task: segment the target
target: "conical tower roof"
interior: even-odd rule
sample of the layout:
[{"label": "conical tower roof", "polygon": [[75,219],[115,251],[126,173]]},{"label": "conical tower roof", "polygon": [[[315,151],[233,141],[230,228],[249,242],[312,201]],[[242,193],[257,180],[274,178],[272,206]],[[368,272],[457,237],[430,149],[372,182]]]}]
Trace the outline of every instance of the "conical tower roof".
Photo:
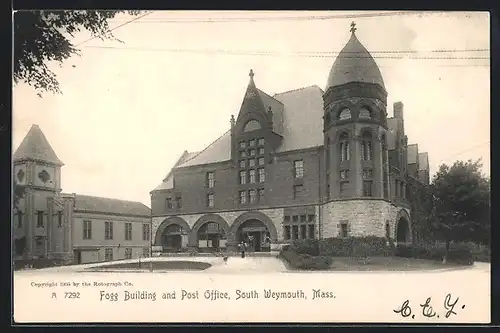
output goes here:
[{"label": "conical tower roof", "polygon": [[250,78],[244,98],[239,112],[238,119],[240,119],[244,114],[251,113],[258,113],[265,114],[266,110],[263,102],[260,95],[259,90],[256,86],[253,78],[255,73],[251,69],[249,74]]},{"label": "conical tower roof", "polygon": [[27,160],[36,160],[45,162],[57,165],[63,165],[62,161],[58,158],[39,126],[34,124],[30,129],[18,148],[14,154],[13,159],[14,161]]},{"label": "conical tower roof", "polygon": [[385,91],[385,87],[381,73],[375,61],[367,50],[358,39],[355,33],[356,28],[354,22],[351,25],[351,37],[337,57],[330,71],[326,87],[325,92],[332,86],[337,86],[352,82],[360,82],[376,84],[380,85]]}]

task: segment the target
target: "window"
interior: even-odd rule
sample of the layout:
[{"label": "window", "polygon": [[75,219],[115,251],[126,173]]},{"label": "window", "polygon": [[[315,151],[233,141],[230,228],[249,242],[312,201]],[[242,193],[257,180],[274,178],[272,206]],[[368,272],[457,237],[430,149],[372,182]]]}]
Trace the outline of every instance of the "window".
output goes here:
[{"label": "window", "polygon": [[340,160],[342,161],[346,161],[350,160],[350,150],[347,133],[342,133],[340,137],[340,144],[339,142],[340,148]]},{"label": "window", "polygon": [[287,223],[291,222],[290,221],[290,216],[285,216],[284,218],[284,222]]},{"label": "window", "polygon": [[259,201],[263,201],[265,194],[265,193],[263,188],[259,189],[258,190],[258,199]]},{"label": "window", "polygon": [[256,182],[256,171],[253,169],[249,171],[249,182],[252,184]]},{"label": "window", "polygon": [[299,219],[300,218],[296,215],[295,214],[292,218],[292,219],[294,223],[298,223]]},{"label": "window", "polygon": [[343,108],[339,114],[339,120],[343,120],[350,119],[351,117],[351,113],[349,109],[348,108]]},{"label": "window", "polygon": [[308,215],[308,222],[310,223],[314,223],[315,221],[315,215]]},{"label": "window", "polygon": [[309,224],[308,227],[309,231],[308,236],[309,239],[313,239],[317,238],[315,236],[315,225],[313,224]]},{"label": "window", "polygon": [[341,170],[340,173],[340,179],[343,180],[347,180],[348,178],[348,170]]},{"label": "window", "polygon": [[255,149],[250,149],[249,152],[250,157],[251,156],[255,156],[256,154],[256,153]]},{"label": "window", "polygon": [[113,249],[111,248],[106,248],[105,251],[105,261],[113,261]]},{"label": "window", "polygon": [[260,123],[256,120],[249,120],[244,127],[244,132],[246,132],[261,129],[261,127]]},{"label": "window", "polygon": [[214,207],[214,194],[212,193],[207,195],[207,207],[212,208]]},{"label": "window", "polygon": [[132,240],[132,223],[127,222],[126,224],[125,222],[125,240],[129,240],[128,241]]},{"label": "window", "polygon": [[372,140],[371,133],[365,131],[362,136],[361,149],[361,159],[364,160],[372,160]]},{"label": "window", "polygon": [[63,220],[63,216],[62,211],[58,211],[58,215],[57,213],[58,219],[58,227],[62,227]]},{"label": "window", "polygon": [[214,172],[208,172],[207,175],[207,187],[209,188],[213,188],[215,183],[215,176]]},{"label": "window", "polygon": [[300,221],[301,223],[305,223],[307,220],[307,216],[305,215],[301,215],[300,217]]},{"label": "window", "polygon": [[259,178],[259,182],[265,182],[265,169],[263,168],[259,168],[258,171]]},{"label": "window", "polygon": [[149,257],[149,251],[150,253],[149,249],[150,251],[149,247],[144,247],[143,249],[142,256],[145,257]]},{"label": "window", "polygon": [[37,211],[37,227],[42,227],[44,226],[44,222],[43,220],[44,216],[44,212],[42,211]]},{"label": "window", "polygon": [[253,139],[249,141],[249,145],[250,147],[254,147],[256,143],[256,141],[257,140]]},{"label": "window", "polygon": [[294,175],[296,179],[303,178],[304,173],[304,169],[303,160],[296,160],[298,161],[294,161]]},{"label": "window", "polygon": [[83,239],[89,240],[92,239],[92,221],[88,220],[84,220],[83,223]]},{"label": "window", "polygon": [[342,196],[346,196],[347,194],[348,182],[340,182],[340,195]]},{"label": "window", "polygon": [[246,167],[246,165],[245,160],[241,160],[239,163],[241,169],[242,167],[242,169]]},{"label": "window", "polygon": [[363,109],[362,107],[359,113],[359,118],[369,119],[371,118],[371,114],[369,110],[367,108],[363,107]]},{"label": "window", "polygon": [[301,225],[300,228],[300,238],[302,239],[306,239],[307,237],[307,225]]},{"label": "window", "polygon": [[300,198],[302,196],[303,186],[304,185],[295,185],[293,188],[293,195],[294,199]]},{"label": "window", "polygon": [[255,167],[255,159],[250,159],[249,162],[249,167]]},{"label": "window", "polygon": [[253,190],[249,190],[249,199],[250,203],[255,203],[257,200],[256,194],[256,190],[252,189]]},{"label": "window", "polygon": [[106,220],[105,225],[105,239],[108,240],[112,240],[113,238],[113,222],[107,222]]},{"label": "window", "polygon": [[299,237],[299,230],[298,225],[293,225],[292,228],[292,240],[297,240]]},{"label": "window", "polygon": [[173,208],[172,199],[173,198],[167,198],[166,201],[167,210],[168,208],[169,210]]},{"label": "window", "polygon": [[132,248],[125,248],[125,259],[132,259]]},{"label": "window", "polygon": [[283,234],[284,240],[290,240],[291,236],[291,226],[289,225],[285,226],[284,227]]},{"label": "window", "polygon": [[240,153],[240,157],[242,158],[246,158],[247,156],[246,152],[245,151],[241,151]]},{"label": "window", "polygon": [[150,239],[150,226],[151,225],[143,223],[143,240],[145,241],[149,241]]},{"label": "window", "polygon": [[177,197],[176,200],[177,207],[178,209],[182,208],[182,199],[181,197]]},{"label": "window", "polygon": [[348,237],[348,224],[345,222],[340,224],[340,237]]},{"label": "window", "polygon": [[258,140],[258,144],[259,146],[263,146],[265,143],[265,139],[263,138],[259,138]]},{"label": "window", "polygon": [[264,157],[263,159],[262,157],[258,159],[258,165],[264,165]]},{"label": "window", "polygon": [[246,142],[245,141],[241,141],[239,144],[240,149],[245,149],[246,147]]},{"label": "window", "polygon": [[264,155],[265,151],[264,152],[264,148],[259,148],[258,152],[260,156],[261,155]]},{"label": "window", "polygon": [[239,192],[240,204],[245,204],[246,202],[246,191],[241,191]]},{"label": "window", "polygon": [[17,213],[17,226],[18,228],[22,228],[23,226],[23,220],[22,213],[23,212],[19,211]]},{"label": "window", "polygon": [[363,183],[363,196],[372,196],[372,181],[370,180],[364,180]]},{"label": "window", "polygon": [[240,177],[240,184],[246,184],[246,171],[240,171],[239,175]]},{"label": "window", "polygon": [[368,180],[372,178],[372,170],[370,169],[364,169],[362,175],[363,179]]}]

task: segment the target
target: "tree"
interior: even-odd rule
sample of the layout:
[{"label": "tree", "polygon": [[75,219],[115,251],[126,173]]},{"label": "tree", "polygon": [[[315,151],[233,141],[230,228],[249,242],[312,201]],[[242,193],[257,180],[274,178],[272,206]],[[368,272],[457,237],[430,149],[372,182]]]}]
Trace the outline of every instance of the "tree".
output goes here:
[{"label": "tree", "polygon": [[[26,191],[26,187],[22,185],[17,184],[15,177],[13,181],[12,194],[12,200],[13,202],[11,224],[12,228],[14,228],[14,223],[15,219],[14,218],[19,210],[19,201],[23,198]],[[26,245],[26,241],[24,237],[17,240],[11,239],[12,257],[14,262],[14,258],[15,260],[16,251],[20,252],[22,248],[23,253]]]},{"label": "tree", "polygon": [[434,230],[437,236],[446,241],[444,260],[446,263],[451,241],[474,241],[483,243],[489,239],[490,223],[490,181],[481,172],[482,165],[481,160],[474,161],[470,160],[466,162],[457,161],[450,168],[446,165],[441,165],[431,184],[433,205],[432,215],[435,217]]},{"label": "tree", "polygon": [[[75,33],[84,30],[89,31],[93,37],[101,39],[116,39],[108,25],[108,21],[122,11],[111,11],[107,10],[97,11],[80,10],[76,11],[47,11],[17,11],[14,16],[14,80],[16,84],[20,81],[25,82],[34,88],[40,98],[45,90],[54,93],[61,93],[55,73],[48,68],[47,63],[51,61],[55,61],[62,65],[63,61],[74,55],[79,55],[80,51],[68,37],[74,37]],[[138,15],[141,11],[127,11],[132,15]]]}]

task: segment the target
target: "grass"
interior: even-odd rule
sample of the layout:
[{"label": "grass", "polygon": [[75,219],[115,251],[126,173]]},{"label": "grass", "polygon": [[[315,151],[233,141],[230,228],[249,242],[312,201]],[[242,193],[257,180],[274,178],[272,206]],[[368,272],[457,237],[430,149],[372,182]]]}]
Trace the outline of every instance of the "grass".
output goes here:
[{"label": "grass", "polygon": [[212,266],[211,264],[202,262],[186,261],[152,261],[150,262],[141,262],[139,266],[139,262],[125,263],[113,263],[106,265],[100,265],[96,267],[92,267],[91,270],[112,269],[121,269],[125,270],[144,269],[149,269],[152,263],[152,270],[185,270],[196,271],[205,270]]},{"label": "grass", "polygon": [[349,257],[334,257],[330,270],[337,271],[411,271],[430,270],[461,267],[460,265],[450,263],[446,264],[442,264],[442,262],[422,259],[407,258],[399,257],[371,257],[367,259],[365,263],[362,259],[358,259]]}]

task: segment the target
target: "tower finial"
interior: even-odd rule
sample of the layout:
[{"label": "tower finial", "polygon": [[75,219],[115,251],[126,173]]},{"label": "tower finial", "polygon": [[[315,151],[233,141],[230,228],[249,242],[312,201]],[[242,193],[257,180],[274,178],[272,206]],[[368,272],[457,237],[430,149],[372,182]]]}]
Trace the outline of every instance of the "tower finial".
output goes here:
[{"label": "tower finial", "polygon": [[354,34],[357,29],[355,26],[356,26],[356,24],[353,20],[351,23],[351,27],[350,32]]},{"label": "tower finial", "polygon": [[253,80],[254,74],[253,69],[250,69],[249,75],[252,80]]}]

